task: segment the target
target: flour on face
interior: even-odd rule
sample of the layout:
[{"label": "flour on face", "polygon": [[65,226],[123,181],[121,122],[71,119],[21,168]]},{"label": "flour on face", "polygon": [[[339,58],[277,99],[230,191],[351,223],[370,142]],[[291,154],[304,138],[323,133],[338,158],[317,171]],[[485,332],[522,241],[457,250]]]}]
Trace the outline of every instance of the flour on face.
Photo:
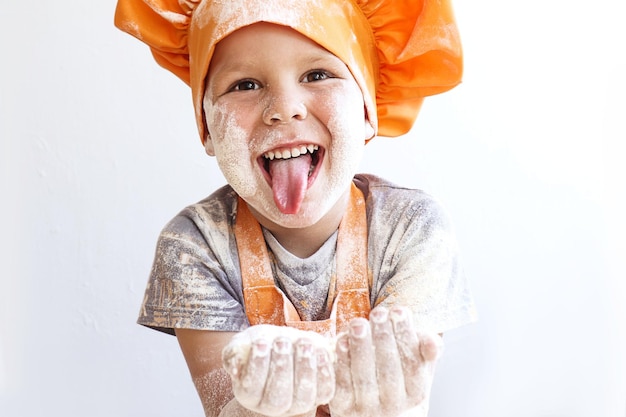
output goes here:
[{"label": "flour on face", "polygon": [[360,162],[369,125],[366,119],[362,93],[345,64],[332,54],[292,29],[276,25],[262,23],[239,29],[218,43],[210,69],[204,101],[205,117],[210,135],[206,143],[208,153],[216,156],[219,166],[231,186],[258,214],[283,227],[306,227],[316,223],[332,209],[349,188]]}]

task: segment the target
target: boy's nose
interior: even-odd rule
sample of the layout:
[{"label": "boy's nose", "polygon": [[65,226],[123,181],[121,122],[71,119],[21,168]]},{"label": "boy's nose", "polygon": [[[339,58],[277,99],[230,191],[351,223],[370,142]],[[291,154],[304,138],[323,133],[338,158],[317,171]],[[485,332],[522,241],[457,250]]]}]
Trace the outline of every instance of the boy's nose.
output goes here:
[{"label": "boy's nose", "polygon": [[293,120],[302,120],[306,118],[308,112],[303,100],[297,94],[291,93],[275,94],[268,98],[268,102],[263,112],[263,120],[265,124],[270,125],[278,123],[288,123]]}]

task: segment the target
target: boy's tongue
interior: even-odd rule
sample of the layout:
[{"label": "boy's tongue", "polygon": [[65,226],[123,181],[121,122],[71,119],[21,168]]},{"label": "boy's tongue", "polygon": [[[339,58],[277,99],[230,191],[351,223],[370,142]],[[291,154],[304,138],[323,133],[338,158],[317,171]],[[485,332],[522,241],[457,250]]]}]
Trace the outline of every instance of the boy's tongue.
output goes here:
[{"label": "boy's tongue", "polygon": [[298,212],[305,195],[311,163],[311,155],[307,153],[297,157],[293,157],[288,159],[275,159],[269,162],[269,172],[272,178],[272,185],[273,195],[275,203],[282,213],[287,214],[295,214]]}]

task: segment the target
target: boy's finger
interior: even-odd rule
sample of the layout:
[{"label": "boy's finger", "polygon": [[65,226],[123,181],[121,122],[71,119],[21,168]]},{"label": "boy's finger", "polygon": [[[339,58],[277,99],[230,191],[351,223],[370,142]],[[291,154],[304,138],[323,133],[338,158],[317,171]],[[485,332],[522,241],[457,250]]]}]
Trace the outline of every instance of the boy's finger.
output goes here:
[{"label": "boy's finger", "polygon": [[394,325],[394,330],[405,378],[405,384],[407,395],[411,403],[416,405],[429,395],[433,372],[435,362],[441,350],[442,340],[438,335],[418,334],[414,328],[410,311],[403,308],[393,308],[390,313],[391,319]]},{"label": "boy's finger", "polygon": [[251,343],[250,352],[246,363],[241,366],[241,373],[239,378],[233,378],[232,385],[235,396],[240,403],[245,406],[253,409],[257,407],[263,395],[265,384],[269,369],[271,345],[268,340],[260,338]]},{"label": "boy's finger", "polygon": [[376,369],[381,407],[391,415],[396,415],[404,403],[406,398],[404,378],[401,359],[399,354],[393,329],[393,325],[389,318],[389,313],[387,309],[378,307],[370,312],[370,319],[373,343],[374,343],[376,359]]},{"label": "boy's finger", "polygon": [[366,319],[360,318],[352,320],[349,326],[349,344],[350,366],[354,391],[356,410],[373,410],[378,408],[379,402],[379,394],[376,371],[376,361],[375,350],[371,335],[370,323]]},{"label": "boy's finger", "polygon": [[290,410],[290,414],[301,414],[309,410],[313,409],[316,404],[317,390],[317,355],[315,349],[311,340],[307,338],[302,338],[295,342],[294,349],[295,354],[294,363],[294,375],[293,402]]},{"label": "boy's finger", "polygon": [[355,400],[353,387],[349,349],[349,337],[347,333],[339,335],[336,344],[335,382],[335,393],[330,403],[331,414],[343,415],[348,410],[354,407]]},{"label": "boy's finger", "polygon": [[403,369],[406,392],[408,397],[414,399],[421,399],[423,392],[423,384],[421,372],[423,361],[420,352],[420,343],[416,332],[413,326],[410,310],[403,308],[395,307],[390,310],[390,316],[393,326],[399,354]]},{"label": "boy's finger", "polygon": [[437,360],[440,356],[443,350],[443,341],[442,337],[436,334],[418,334],[418,338],[420,339],[420,353],[424,361],[429,362],[433,362]]},{"label": "boy's finger", "polygon": [[330,352],[324,347],[317,346],[315,353],[317,360],[317,387],[316,391],[317,393],[316,404],[327,404],[332,399],[335,394],[336,381],[335,378],[335,371]]},{"label": "boy's finger", "polygon": [[274,340],[272,345],[270,366],[268,370],[264,393],[259,409],[265,414],[274,415],[279,415],[288,411],[292,404],[294,384],[294,362],[293,347],[290,339],[286,337],[279,337]]}]

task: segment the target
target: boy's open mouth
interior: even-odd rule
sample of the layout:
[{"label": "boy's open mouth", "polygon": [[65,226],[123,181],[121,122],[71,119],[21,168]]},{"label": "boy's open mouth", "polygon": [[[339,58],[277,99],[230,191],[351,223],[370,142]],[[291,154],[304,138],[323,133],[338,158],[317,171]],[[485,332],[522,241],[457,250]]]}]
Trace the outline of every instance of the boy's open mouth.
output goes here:
[{"label": "boy's open mouth", "polygon": [[264,153],[259,159],[259,164],[263,170],[265,178],[272,189],[275,203],[281,212],[285,214],[296,214],[299,210],[307,189],[312,185],[316,177],[325,151],[316,144],[304,144],[298,146],[275,149]]}]

